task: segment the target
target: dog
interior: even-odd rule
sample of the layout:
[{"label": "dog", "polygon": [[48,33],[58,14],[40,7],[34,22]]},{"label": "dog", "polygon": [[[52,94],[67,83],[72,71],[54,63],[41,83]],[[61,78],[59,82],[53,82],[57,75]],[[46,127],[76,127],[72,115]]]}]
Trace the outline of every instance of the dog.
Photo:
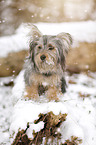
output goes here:
[{"label": "dog", "polygon": [[66,89],[66,85],[65,76],[64,71],[65,73],[65,65],[66,55],[68,52],[69,48],[72,44],[72,38],[70,34],[62,32],[56,36],[46,35],[42,35],[42,34],[35,25],[34,27],[33,25],[32,34],[32,38],[30,42],[30,44],[29,55],[25,63],[24,69],[25,69],[24,77],[25,83],[26,95],[24,96],[30,99],[36,100],[40,99],[40,96],[44,95],[46,99],[58,101],[59,100],[58,95],[59,94],[65,93]]}]

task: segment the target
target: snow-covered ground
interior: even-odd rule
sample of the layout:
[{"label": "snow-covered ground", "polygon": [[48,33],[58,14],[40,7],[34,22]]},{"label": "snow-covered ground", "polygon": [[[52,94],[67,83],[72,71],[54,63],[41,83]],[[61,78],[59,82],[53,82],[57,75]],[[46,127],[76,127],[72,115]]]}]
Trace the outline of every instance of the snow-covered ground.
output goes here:
[{"label": "snow-covered ground", "polygon": [[[43,34],[50,35],[57,35],[58,33],[65,32],[69,33],[73,36],[74,40],[74,45],[76,45],[78,41],[81,42],[90,42],[88,43],[96,42],[96,21],[87,21],[85,22],[77,22],[55,23],[36,23],[36,25]],[[0,38],[0,57],[4,57],[5,56],[10,52],[16,52],[24,49],[28,49],[29,47],[29,41],[30,37],[28,37],[28,34],[32,28],[32,24],[23,24],[16,30],[16,34],[9,36],[5,36]]]},{"label": "snow-covered ground", "polygon": [[6,86],[3,84],[7,84],[14,79],[11,78],[13,77],[7,77],[9,78],[5,77],[7,78],[0,78],[0,145],[10,145],[9,140],[9,135],[10,137],[9,132],[10,120],[11,112],[13,109],[13,107],[11,99],[11,93],[12,87],[10,86]]},{"label": "snow-covered ground", "polygon": [[[58,102],[48,102],[45,100],[40,99],[42,100],[40,102],[26,101],[21,99],[24,92],[23,72],[21,72],[17,78],[15,82],[16,83],[14,88],[12,92],[13,94],[11,98],[11,87],[7,87],[3,86],[3,82],[5,82],[7,78],[0,79],[1,83],[0,90],[0,120],[0,145],[7,144],[5,145],[9,145],[11,144],[9,138],[9,126],[11,135],[15,130],[15,133],[17,133],[19,128],[20,129],[25,129],[26,127],[27,122],[30,122],[31,127],[27,133],[30,138],[30,129],[33,129],[32,128],[37,131],[43,128],[43,122],[41,122],[41,124],[34,125],[34,120],[38,119],[38,115],[41,113],[45,113],[51,111],[53,111],[55,115],[59,114],[60,112],[63,113],[68,113],[67,118],[65,122],[61,125],[60,131],[63,137],[62,138],[62,142],[63,142],[67,139],[68,139],[73,135],[83,139],[83,141],[82,145],[95,145],[96,143],[96,73],[89,73],[89,75],[83,74],[76,74],[72,75],[66,74],[66,78],[68,86],[67,91],[64,95],[60,97],[60,101]],[[10,120],[11,113],[13,114]],[[8,80],[6,81],[8,81],[12,78],[8,78]],[[10,126],[10,122],[11,120],[11,128]],[[15,104],[15,107],[12,106]]]},{"label": "snow-covered ground", "polygon": [[[61,142],[63,142],[67,139],[69,139],[71,135],[74,135],[82,139],[83,139],[83,141],[82,145],[96,145],[96,73],[89,73],[88,75],[84,74],[74,74],[72,75],[66,74],[66,78],[68,86],[67,91],[64,95],[60,96],[60,101],[58,102],[47,102],[45,98],[41,98],[40,102],[26,101],[22,99],[21,99],[24,93],[24,86],[23,73],[22,71],[15,81],[16,83],[14,88],[12,91],[12,87],[4,86],[4,82],[8,82],[13,78],[0,78],[0,145],[9,145],[11,144],[9,138],[10,134],[11,134],[15,131],[16,134],[18,130],[18,128],[24,129],[26,126],[26,122],[30,122],[31,127],[32,127],[36,130],[37,128],[37,131],[43,128],[43,122],[37,126],[34,126],[33,120],[38,118],[38,114],[41,113],[45,113],[51,110],[55,114],[59,114],[60,112],[69,114],[67,116],[67,117],[66,121],[62,125],[59,131],[60,131],[62,135],[62,139]],[[44,24],[40,23],[35,25],[40,29],[40,31],[44,34],[48,34],[55,35],[61,32],[69,32],[73,36],[75,40],[83,42],[96,42],[96,21],[92,22],[93,21],[89,21],[87,22],[62,23],[58,24],[48,24],[44,23]],[[0,40],[0,57],[2,57],[6,56],[9,52],[22,50],[23,49],[28,49],[28,47],[29,37],[26,37],[31,28],[25,25],[21,25],[18,29],[15,34],[11,36],[1,37]],[[32,115],[35,110],[37,116],[32,116]],[[27,131],[29,138],[30,136],[30,128],[28,132]],[[36,109],[34,110],[34,106]],[[9,133],[9,129],[10,127],[10,131]],[[32,118],[29,117],[31,116]],[[11,127],[10,125],[11,122]]]}]

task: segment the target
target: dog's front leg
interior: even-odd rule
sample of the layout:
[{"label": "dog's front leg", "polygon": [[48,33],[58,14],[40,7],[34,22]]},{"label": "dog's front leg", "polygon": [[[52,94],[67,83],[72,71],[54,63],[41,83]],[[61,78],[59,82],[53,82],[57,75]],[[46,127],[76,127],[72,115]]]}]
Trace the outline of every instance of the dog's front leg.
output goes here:
[{"label": "dog's front leg", "polygon": [[64,93],[66,92],[66,85],[67,87],[66,82],[63,76],[61,79],[61,92]]},{"label": "dog's front leg", "polygon": [[47,92],[46,91],[47,98],[50,102],[52,100],[59,101],[59,99],[57,95],[58,95],[59,91],[59,89],[55,86],[49,86]]},{"label": "dog's front leg", "polygon": [[38,91],[38,85],[34,84],[30,85],[32,86],[27,86],[26,89],[26,95],[23,97],[26,97],[30,99],[37,100],[39,98]]}]

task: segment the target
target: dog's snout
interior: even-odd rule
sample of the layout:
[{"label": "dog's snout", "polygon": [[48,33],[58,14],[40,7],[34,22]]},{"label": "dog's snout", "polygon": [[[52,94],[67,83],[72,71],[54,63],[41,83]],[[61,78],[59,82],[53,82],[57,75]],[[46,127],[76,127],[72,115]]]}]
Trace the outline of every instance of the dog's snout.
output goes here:
[{"label": "dog's snout", "polygon": [[46,58],[46,56],[45,55],[41,55],[40,58],[43,62]]}]

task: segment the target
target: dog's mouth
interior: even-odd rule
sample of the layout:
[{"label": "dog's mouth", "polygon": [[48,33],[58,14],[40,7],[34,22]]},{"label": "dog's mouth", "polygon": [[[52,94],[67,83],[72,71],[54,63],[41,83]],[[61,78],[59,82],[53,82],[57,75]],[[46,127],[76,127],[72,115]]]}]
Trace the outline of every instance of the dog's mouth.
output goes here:
[{"label": "dog's mouth", "polygon": [[50,61],[52,62],[45,60],[47,61],[39,62],[38,66],[37,66],[40,72],[46,76],[50,76],[53,72],[55,72],[56,67],[54,62]]},{"label": "dog's mouth", "polygon": [[38,65],[36,62],[37,67],[39,72],[45,76],[50,76],[54,73],[56,72],[56,68],[55,63],[51,61],[52,62],[48,62],[46,59],[46,61],[38,62]]},{"label": "dog's mouth", "polygon": [[47,77],[48,77],[52,76],[52,72],[48,71],[50,72],[42,73],[42,74]]},{"label": "dog's mouth", "polygon": [[37,67],[40,73],[47,75],[48,74],[49,75],[54,72],[56,71],[57,60],[51,55],[47,55],[41,54],[43,55],[37,55],[34,60],[35,60],[36,67]]}]

